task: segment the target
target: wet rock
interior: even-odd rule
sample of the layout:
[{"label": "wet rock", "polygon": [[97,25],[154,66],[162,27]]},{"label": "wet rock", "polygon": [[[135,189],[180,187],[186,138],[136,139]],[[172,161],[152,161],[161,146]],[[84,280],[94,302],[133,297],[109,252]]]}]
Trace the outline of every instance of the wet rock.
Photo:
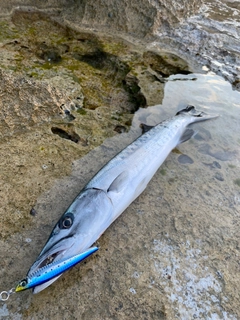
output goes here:
[{"label": "wet rock", "polygon": [[194,135],[194,139],[195,139],[199,141],[209,141],[211,139],[211,135],[210,131],[202,127],[199,127],[196,129],[197,133],[198,134]]},{"label": "wet rock", "polygon": [[212,157],[216,158],[217,160],[226,161],[232,160],[237,154],[237,151],[223,150],[216,150],[213,148],[208,144],[203,144],[203,145],[198,148],[198,149],[200,153],[209,155]]},{"label": "wet rock", "polygon": [[178,158],[178,162],[182,164],[190,164],[194,163],[193,158],[192,160],[189,156],[185,155],[180,155]]},{"label": "wet rock", "polygon": [[154,73],[154,74],[147,70],[148,71],[144,71],[143,73],[148,81],[151,83],[155,82],[156,81],[161,83],[165,83],[167,80],[162,76],[156,73]]},{"label": "wet rock", "polygon": [[[201,12],[179,24],[177,27],[172,29],[168,34],[168,40],[162,39],[171,46],[176,45],[180,51],[187,53],[189,52],[191,56],[195,55],[196,59],[201,63],[207,65],[209,69],[221,75],[230,81],[237,90],[239,88],[237,80],[238,76],[238,72],[237,68],[240,62],[239,55],[239,31],[237,27],[239,23],[239,6],[234,7],[231,2],[224,0],[218,1],[218,5],[212,5],[212,2],[204,0],[203,5],[204,10]],[[226,21],[231,21],[231,23],[227,23]]]},{"label": "wet rock", "polygon": [[33,208],[35,207],[31,208],[30,213],[30,215],[35,216],[37,215],[37,212],[35,208]]},{"label": "wet rock", "polygon": [[218,172],[214,175],[215,179],[216,179],[220,181],[224,181],[224,179],[223,175],[219,172]]},{"label": "wet rock", "polygon": [[[209,0],[193,1],[190,2],[186,0],[168,2],[167,7],[164,1],[160,0],[151,2],[144,0],[140,4],[135,0],[128,4],[124,0],[113,6],[109,0],[104,0],[101,4],[101,8],[92,0],[75,5],[74,2],[70,5],[64,1],[60,3],[51,0],[51,13],[55,19],[55,25],[57,20],[63,20],[68,21],[68,25],[73,26],[80,26],[108,32],[114,35],[119,32],[139,40],[145,39],[149,42],[153,42],[152,47],[163,46],[166,50],[172,48],[180,52],[185,56],[193,63],[193,58],[201,64],[207,65],[212,70],[221,74],[234,84],[237,89],[239,86],[238,78],[239,56],[239,33],[238,29],[239,17],[239,6],[236,1],[221,0],[214,4]],[[24,23],[31,24],[32,20],[37,20],[45,14],[43,12],[37,13],[33,10],[29,8],[25,16],[19,14],[19,10],[15,10],[13,22],[18,23],[19,26]],[[1,0],[2,15],[10,13],[16,2],[10,0],[7,4]],[[38,9],[46,9],[44,3],[36,2],[35,5]],[[79,42],[84,43],[90,40],[79,36]],[[57,19],[58,14],[61,9],[61,19]],[[27,15],[31,11],[32,18],[31,21]],[[66,31],[66,35],[71,36],[73,32]],[[26,3],[23,0],[19,3]],[[58,9],[54,9],[56,5]]]},{"label": "wet rock", "polygon": [[221,166],[219,162],[215,161],[211,162],[213,163],[204,163],[204,165],[205,165],[212,169],[217,169],[215,168],[220,169],[221,169]]},{"label": "wet rock", "polygon": [[[114,6],[106,0],[102,4],[101,8],[93,1],[88,2],[87,4],[80,3],[77,7],[66,13],[70,15],[74,13],[74,17],[72,17],[72,21],[78,21],[80,24],[84,22],[89,26],[96,28],[101,28],[111,30],[111,29],[118,30],[122,32],[127,32],[133,35],[137,38],[143,38],[159,30],[165,31],[179,23],[184,18],[188,17],[192,14],[196,13],[201,5],[201,2],[195,1],[189,2],[185,0],[182,0],[176,3],[174,2],[169,3],[169,7],[162,1],[150,2],[145,0],[140,3],[135,0],[130,3],[123,1]],[[127,15],[123,13],[127,7]]]},{"label": "wet rock", "polygon": [[142,67],[138,66],[135,71],[137,71],[138,86],[141,88],[141,92],[144,96],[145,97],[146,105],[150,106],[154,105],[159,104],[162,102],[164,94],[165,79],[159,74],[153,70],[148,66],[148,69],[146,70]]},{"label": "wet rock", "polygon": [[240,91],[240,80],[238,76],[237,78],[235,78],[233,82],[233,86],[239,91]]}]

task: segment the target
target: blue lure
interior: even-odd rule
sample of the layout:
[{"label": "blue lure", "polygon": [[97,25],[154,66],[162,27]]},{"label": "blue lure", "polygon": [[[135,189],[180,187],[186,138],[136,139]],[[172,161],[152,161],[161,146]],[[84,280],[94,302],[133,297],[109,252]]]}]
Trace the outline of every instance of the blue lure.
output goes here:
[{"label": "blue lure", "polygon": [[18,292],[35,287],[35,286],[40,285],[60,275],[86,258],[98,250],[98,247],[94,247],[90,248],[86,251],[77,255],[71,257],[67,259],[55,261],[41,268],[29,275],[18,283],[15,289],[15,292]]}]

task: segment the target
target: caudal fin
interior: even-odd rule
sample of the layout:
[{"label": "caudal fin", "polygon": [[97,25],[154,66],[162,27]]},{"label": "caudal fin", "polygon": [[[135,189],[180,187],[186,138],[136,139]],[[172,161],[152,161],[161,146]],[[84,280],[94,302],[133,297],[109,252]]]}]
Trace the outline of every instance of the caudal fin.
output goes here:
[{"label": "caudal fin", "polygon": [[183,115],[190,116],[192,119],[191,123],[203,121],[205,121],[216,118],[219,116],[217,115],[210,115],[202,111],[198,111],[194,106],[188,105],[187,107],[181,110],[176,113],[176,116]]}]

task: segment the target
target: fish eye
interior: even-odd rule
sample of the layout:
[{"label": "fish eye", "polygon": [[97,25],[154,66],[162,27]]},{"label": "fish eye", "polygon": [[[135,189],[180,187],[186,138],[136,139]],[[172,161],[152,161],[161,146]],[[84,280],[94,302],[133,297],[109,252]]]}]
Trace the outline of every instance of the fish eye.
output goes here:
[{"label": "fish eye", "polygon": [[72,219],[69,217],[68,217],[64,219],[62,223],[62,226],[65,228],[69,228],[72,224]]},{"label": "fish eye", "polygon": [[74,217],[72,213],[68,213],[62,217],[59,222],[59,224],[58,224],[60,229],[68,229],[72,226],[74,218]]}]

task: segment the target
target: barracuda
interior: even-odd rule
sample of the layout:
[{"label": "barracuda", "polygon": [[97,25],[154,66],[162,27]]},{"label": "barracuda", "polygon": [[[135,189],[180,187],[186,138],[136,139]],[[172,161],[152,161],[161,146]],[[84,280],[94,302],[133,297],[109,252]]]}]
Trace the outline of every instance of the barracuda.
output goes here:
[{"label": "barracuda", "polygon": [[[111,224],[143,191],[153,176],[172,150],[179,144],[191,138],[195,131],[188,126],[196,122],[205,121],[217,117],[197,110],[192,106],[189,106],[180,111],[173,117],[153,127],[128,146],[105,165],[83,189],[70,206],[62,216],[55,226],[48,240],[37,259],[31,267],[28,273],[30,275],[53,261],[62,261],[87,250],[101,235]],[[60,274],[52,279],[34,287],[33,292],[35,293],[39,292],[48,286],[60,276]]]}]

